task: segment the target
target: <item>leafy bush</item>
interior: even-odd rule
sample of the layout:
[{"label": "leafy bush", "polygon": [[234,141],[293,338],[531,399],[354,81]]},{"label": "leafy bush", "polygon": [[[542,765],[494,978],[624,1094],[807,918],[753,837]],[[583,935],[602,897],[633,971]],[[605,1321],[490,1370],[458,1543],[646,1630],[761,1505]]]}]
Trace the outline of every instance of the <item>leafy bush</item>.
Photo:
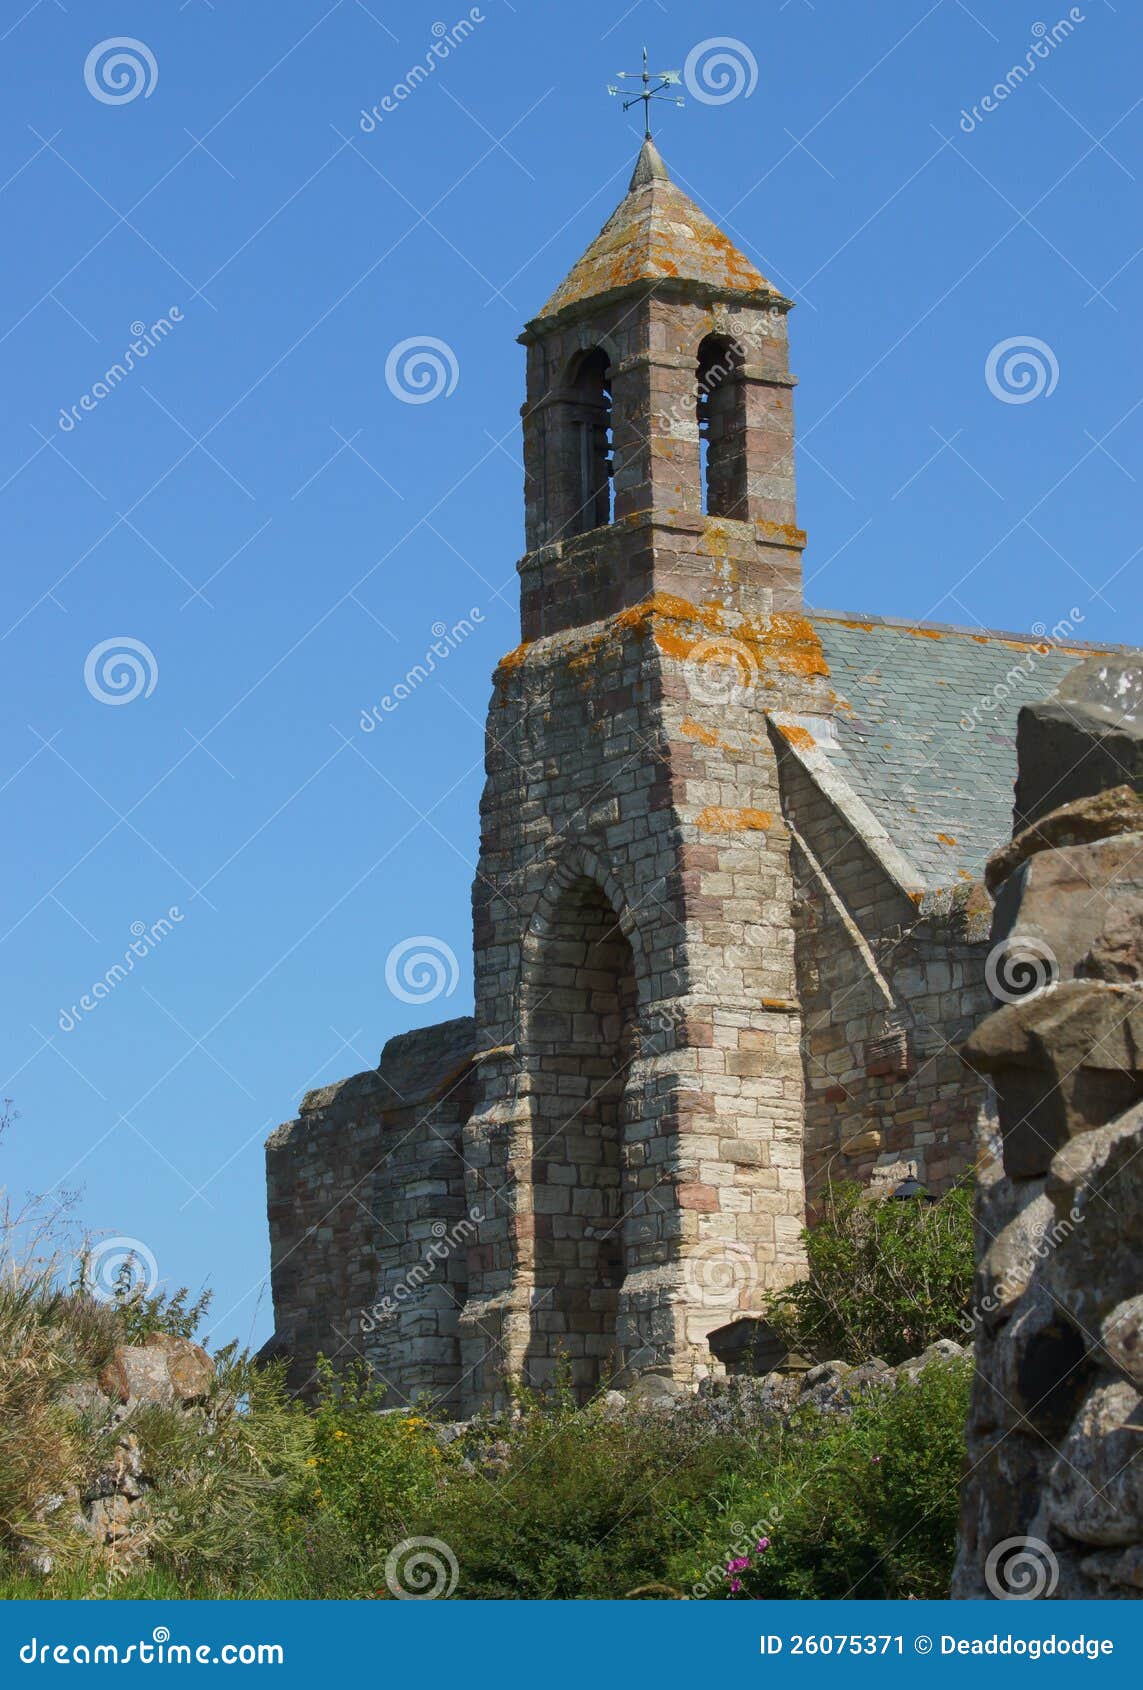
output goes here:
[{"label": "leafy bush", "polygon": [[865,1390],[848,1416],[829,1415],[807,1407],[786,1426],[769,1428],[722,1497],[719,1521],[696,1550],[690,1549],[668,1567],[667,1579],[694,1594],[782,1599],[835,1599],[946,1598],[951,1577],[971,1367],[966,1360],[930,1363],[915,1379]]},{"label": "leafy bush", "polygon": [[442,1447],[429,1421],[416,1413],[379,1412],[384,1391],[360,1364],[336,1377],[327,1363],[319,1371],[322,1394],[312,1419],[314,1448],[308,1462],[316,1511],[333,1516],[355,1540],[366,1562],[380,1570],[395,1543],[412,1534],[413,1521],[436,1501],[447,1473],[458,1464],[458,1457]]},{"label": "leafy bush", "polygon": [[415,1524],[415,1534],[441,1538],[456,1554],[460,1568],[456,1598],[517,1599],[621,1598],[663,1583],[672,1557],[680,1553],[711,1516],[713,1498],[748,1455],[748,1448],[701,1425],[701,1415],[626,1412],[611,1418],[598,1402],[580,1410],[563,1392],[546,1405],[525,1399],[514,1425],[477,1428],[472,1447],[493,1445],[501,1471],[490,1476],[479,1472],[452,1480]]},{"label": "leafy bush", "polygon": [[856,1364],[877,1356],[892,1364],[916,1355],[940,1338],[963,1340],[974,1274],[974,1245],[970,1190],[957,1186],[938,1202],[870,1200],[856,1183],[828,1186],[816,1225],[802,1234],[808,1259],[808,1277],[768,1300],[767,1318],[790,1347],[818,1359],[842,1359]]}]

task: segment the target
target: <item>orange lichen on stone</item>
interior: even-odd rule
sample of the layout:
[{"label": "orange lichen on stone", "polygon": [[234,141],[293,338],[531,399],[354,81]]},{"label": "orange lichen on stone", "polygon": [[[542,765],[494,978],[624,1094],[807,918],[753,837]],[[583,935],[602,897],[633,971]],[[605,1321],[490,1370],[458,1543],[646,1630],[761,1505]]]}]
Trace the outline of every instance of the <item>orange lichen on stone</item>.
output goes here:
[{"label": "orange lichen on stone", "polygon": [[[728,663],[735,660],[734,646],[742,647],[756,661],[760,669],[772,668],[782,673],[807,677],[830,675],[817,631],[806,616],[793,612],[779,612],[768,618],[745,616],[739,619],[729,618],[717,604],[696,605],[674,595],[658,593],[616,618],[617,623],[628,618],[630,626],[642,621],[649,625],[659,650],[684,662],[691,657],[698,639],[726,640]],[[705,654],[708,660],[717,661],[717,651]]]},{"label": "orange lichen on stone", "polygon": [[865,632],[871,632],[874,626],[873,622],[865,622],[853,620],[846,620],[842,619],[838,625],[847,629]]},{"label": "orange lichen on stone", "polygon": [[761,536],[768,540],[778,540],[794,548],[799,549],[805,546],[807,538],[806,532],[793,523],[777,523],[759,519],[755,525]]},{"label": "orange lichen on stone", "polygon": [[696,819],[696,825],[703,831],[726,833],[749,831],[764,831],[770,828],[774,819],[770,812],[751,808],[733,809],[711,806],[702,810]]},{"label": "orange lichen on stone", "polygon": [[496,667],[496,673],[509,672],[521,666],[526,658],[530,647],[529,642],[524,642],[502,657]]},{"label": "orange lichen on stone", "polygon": [[938,641],[944,637],[942,632],[937,630],[917,625],[908,630],[916,636]]},{"label": "orange lichen on stone", "polygon": [[720,290],[778,297],[768,281],[717,226],[669,178],[654,147],[645,148],[627,196],[539,314],[545,320],[572,306],[626,287],[669,277],[701,282]]},{"label": "orange lichen on stone", "polygon": [[810,750],[815,748],[817,742],[808,730],[796,724],[778,724],[779,731],[788,742],[797,749]]},{"label": "orange lichen on stone", "polygon": [[939,842],[948,847],[955,847],[957,843],[955,837],[947,835],[943,833],[938,833],[936,837]]},{"label": "orange lichen on stone", "polygon": [[585,640],[568,656],[567,665],[570,671],[577,673],[590,669],[594,671],[600,649],[606,636],[596,635]]},{"label": "orange lichen on stone", "polygon": [[724,743],[717,734],[703,727],[691,718],[685,718],[681,725],[681,732],[686,736],[697,740],[706,746],[726,748]]}]

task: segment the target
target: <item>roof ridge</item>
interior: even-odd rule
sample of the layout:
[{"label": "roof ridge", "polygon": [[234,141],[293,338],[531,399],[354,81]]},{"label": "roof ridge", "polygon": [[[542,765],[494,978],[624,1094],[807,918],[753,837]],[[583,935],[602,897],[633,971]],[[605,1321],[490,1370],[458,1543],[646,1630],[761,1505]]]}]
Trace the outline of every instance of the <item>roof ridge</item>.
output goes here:
[{"label": "roof ridge", "polygon": [[[1068,651],[1085,651],[1094,654],[1133,652],[1141,648],[1125,644],[1059,639],[1049,629],[1016,631],[888,616],[876,613],[841,610],[827,610],[806,608],[805,615],[812,621],[823,621],[842,625],[896,628],[906,631],[929,632],[980,639],[1007,641],[1032,646],[1047,640],[1051,648]],[[1058,627],[1069,618],[1061,618]]]}]

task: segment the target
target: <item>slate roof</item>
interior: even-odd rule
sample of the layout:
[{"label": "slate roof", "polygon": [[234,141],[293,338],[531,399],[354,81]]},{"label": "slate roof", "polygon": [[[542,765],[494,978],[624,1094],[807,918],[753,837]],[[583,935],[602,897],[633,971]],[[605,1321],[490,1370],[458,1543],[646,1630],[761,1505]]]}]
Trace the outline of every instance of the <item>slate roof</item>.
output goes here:
[{"label": "slate roof", "polygon": [[698,282],[718,292],[761,295],[779,300],[780,294],[693,201],[672,182],[653,142],[645,142],[626,196],[602,230],[538,314],[547,320],[566,308],[638,283],[674,278]]},{"label": "slate roof", "polygon": [[980,877],[987,856],[1011,835],[1016,721],[1020,706],[1049,695],[1081,660],[1109,648],[1077,644],[1055,644],[1035,637],[836,613],[811,613],[840,703],[834,717],[836,738],[827,735],[816,744],[827,765],[871,810],[929,891]]}]

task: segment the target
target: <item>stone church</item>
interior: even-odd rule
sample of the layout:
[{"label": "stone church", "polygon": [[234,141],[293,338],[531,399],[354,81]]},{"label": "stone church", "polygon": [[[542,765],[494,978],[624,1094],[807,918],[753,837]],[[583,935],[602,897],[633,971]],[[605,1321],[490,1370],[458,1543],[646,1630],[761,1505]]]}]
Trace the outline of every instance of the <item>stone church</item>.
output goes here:
[{"label": "stone church", "polygon": [[525,331],[525,553],[519,564],[522,642],[497,665],[489,710],[479,858],[473,890],[475,1015],[390,1039],[376,1068],[313,1092],[266,1146],[276,1334],[268,1350],[290,1356],[292,1383],[306,1389],[318,1354],[369,1361],[396,1404],[425,1395],[462,1414],[501,1398],[508,1376],[544,1383],[564,1357],[580,1394],[648,1369],[690,1382],[717,1368],[707,1337],[799,1274],[802,1230],[823,1182],[845,1178],[887,1194],[911,1171],[935,1195],[967,1169],[987,1087],[956,1055],[997,986],[982,865],[1011,831],[1017,709],[1051,692],[1090,648],[1064,642],[1070,623],[1032,637],[805,608],[787,326],[791,304],[674,183],[647,141],[622,204]]}]

